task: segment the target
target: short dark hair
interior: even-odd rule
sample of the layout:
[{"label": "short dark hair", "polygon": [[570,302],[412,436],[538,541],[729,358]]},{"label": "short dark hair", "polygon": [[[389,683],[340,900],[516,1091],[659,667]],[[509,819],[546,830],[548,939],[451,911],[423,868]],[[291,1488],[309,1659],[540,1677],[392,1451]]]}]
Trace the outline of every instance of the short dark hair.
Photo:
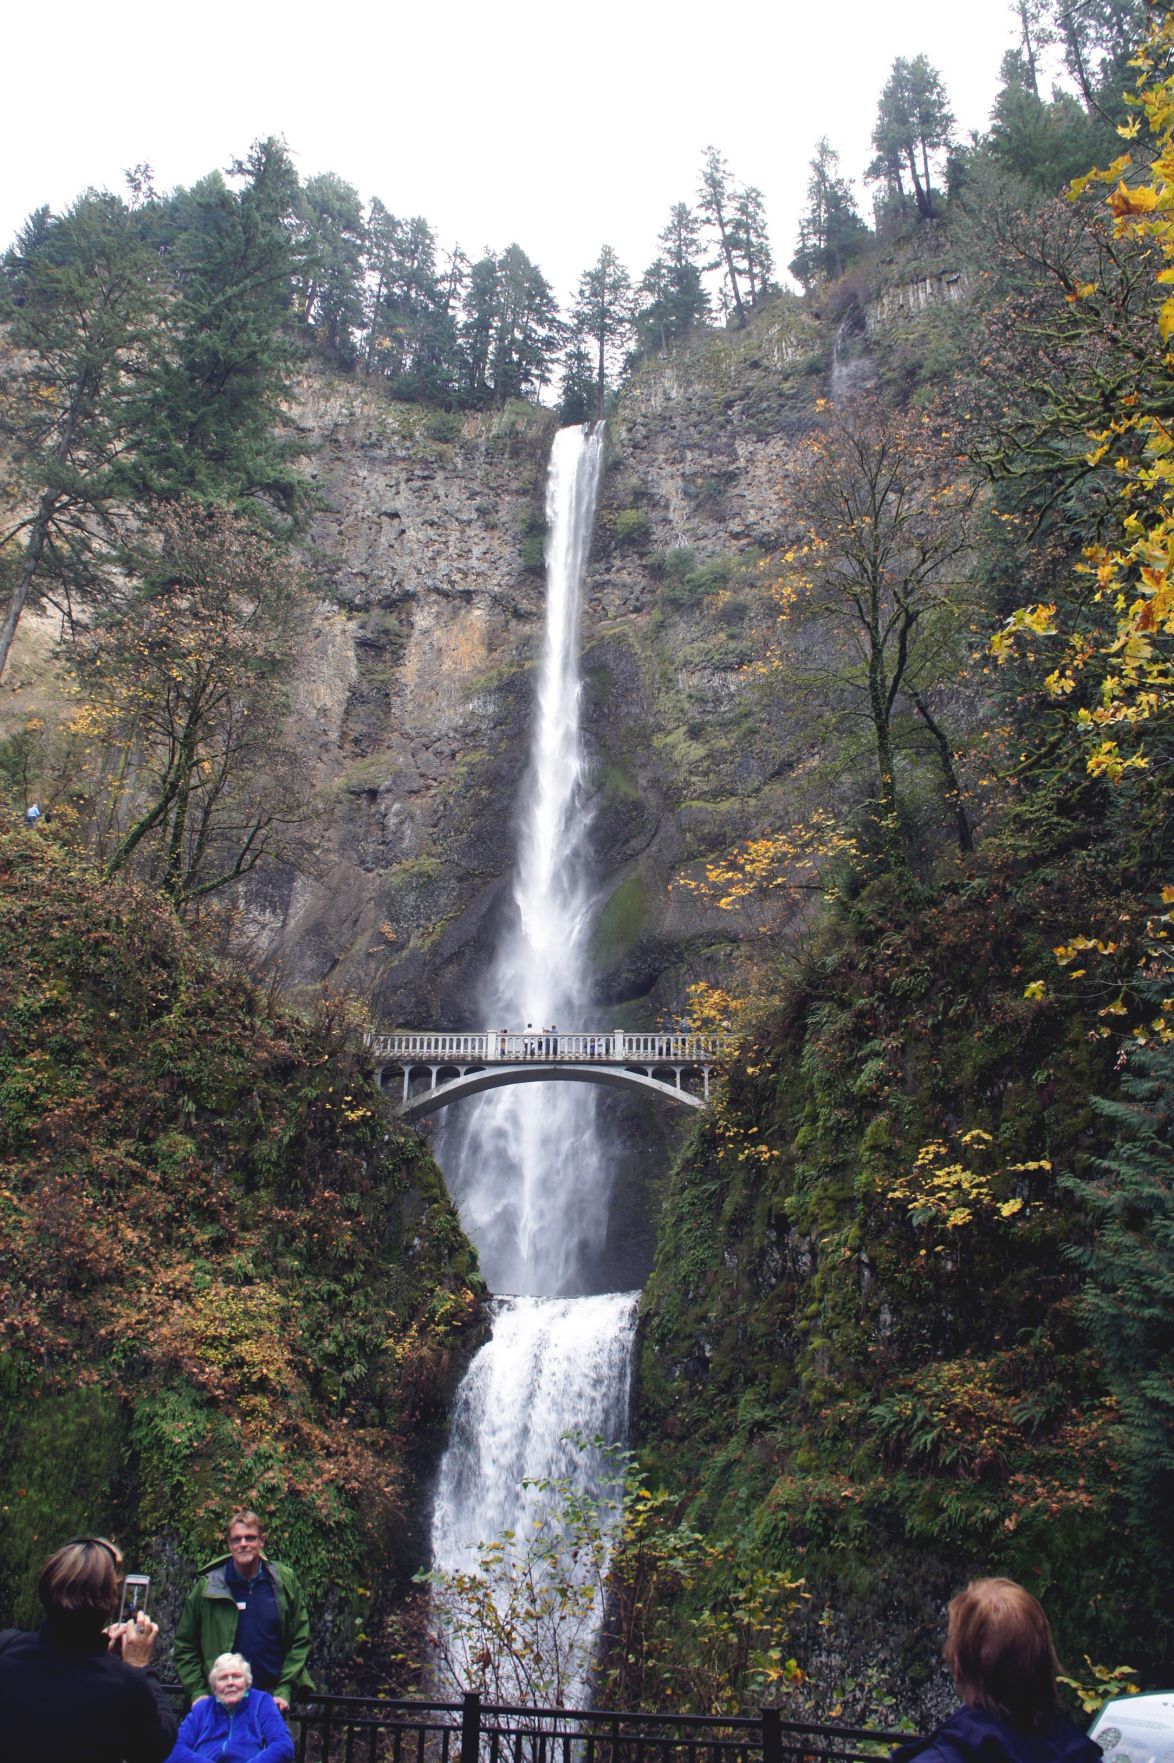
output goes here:
[{"label": "short dark hair", "polygon": [[960,1697],[966,1705],[986,1708],[1022,1730],[1038,1729],[1050,1723],[1058,1708],[1056,1678],[1059,1667],[1047,1618],[1037,1599],[1010,1578],[977,1579],[951,1601],[944,1654]]},{"label": "short dark hair", "polygon": [[48,1557],[38,1578],[38,1596],[48,1616],[93,1614],[97,1618],[107,1618],[118,1609],[123,1563],[121,1551],[108,1538],[85,1536],[71,1540]]}]

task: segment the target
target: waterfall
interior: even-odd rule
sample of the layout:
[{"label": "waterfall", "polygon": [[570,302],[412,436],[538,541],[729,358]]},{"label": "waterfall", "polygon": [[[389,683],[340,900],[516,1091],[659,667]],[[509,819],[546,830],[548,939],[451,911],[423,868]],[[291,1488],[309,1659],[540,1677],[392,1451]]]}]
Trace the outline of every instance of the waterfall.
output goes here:
[{"label": "waterfall", "polygon": [[855,394],[870,389],[875,381],[875,370],[864,347],[865,324],[859,309],[853,305],[839,325],[833,347],[830,377],[830,391],[832,404],[839,406]]},{"label": "waterfall", "polygon": [[[619,1441],[626,1423],[636,1294],[590,1294],[587,1288],[606,1234],[612,1168],[598,1130],[593,1086],[553,1082],[501,1088],[454,1111],[437,1136],[437,1153],[492,1290],[510,1294],[493,1305],[493,1336],[474,1359],[458,1393],[449,1443],[440,1468],[432,1531],[433,1567],[447,1573],[475,1568],[477,1546],[512,1531],[522,1543],[540,1517],[541,1495],[523,1481],[563,1479],[607,1503],[611,1497],[598,1453],[577,1450],[562,1439],[567,1432]],[[482,1000],[482,1021],[491,1027],[580,1029],[590,1002],[590,829],[580,715],[579,626],[582,588],[603,448],[602,426],[560,430],[552,449],[546,487],[546,622],[531,753],[525,778],[511,922],[493,961]],[[569,1703],[583,1698],[593,1629],[559,1676],[558,1694]]]}]

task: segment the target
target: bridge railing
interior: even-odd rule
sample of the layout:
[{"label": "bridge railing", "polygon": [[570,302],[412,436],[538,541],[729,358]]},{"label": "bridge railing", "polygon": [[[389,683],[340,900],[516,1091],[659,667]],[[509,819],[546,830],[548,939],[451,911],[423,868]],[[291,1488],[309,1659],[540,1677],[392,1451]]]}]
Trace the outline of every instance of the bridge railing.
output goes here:
[{"label": "bridge railing", "polygon": [[629,1063],[710,1064],[721,1058],[727,1047],[726,1036],[691,1033],[633,1032],[616,1030],[571,1033],[532,1029],[524,1031],[503,1030],[465,1033],[398,1031],[369,1033],[368,1044],[375,1057],[388,1063],[457,1064],[564,1060],[618,1064]]},{"label": "bridge railing", "polygon": [[318,1696],[292,1708],[289,1717],[295,1738],[297,1763],[874,1763],[911,1734],[784,1720],[776,1708],[745,1716],[714,1717],[601,1710],[585,1711],[486,1704],[475,1691],[456,1703]]}]

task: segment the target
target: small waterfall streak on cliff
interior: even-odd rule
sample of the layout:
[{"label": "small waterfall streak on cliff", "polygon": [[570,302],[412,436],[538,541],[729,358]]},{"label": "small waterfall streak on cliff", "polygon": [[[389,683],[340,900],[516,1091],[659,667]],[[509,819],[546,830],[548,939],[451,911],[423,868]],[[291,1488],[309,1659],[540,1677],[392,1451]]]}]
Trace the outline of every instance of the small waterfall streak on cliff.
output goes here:
[{"label": "small waterfall streak on cliff", "polygon": [[[597,1504],[605,1550],[619,1510],[614,1475],[598,1451],[568,1444],[565,1433],[622,1443],[626,1433],[637,1293],[591,1295],[606,1234],[612,1168],[597,1127],[594,1089],[586,1084],[552,1082],[503,1087],[467,1106],[438,1136],[438,1154],[492,1290],[514,1294],[495,1303],[492,1337],[473,1360],[458,1392],[448,1447],[440,1467],[432,1530],[433,1570],[446,1577],[477,1569],[480,1546],[505,1537],[494,1594],[499,1611],[536,1535],[560,1524],[557,1493],[547,1498],[524,1481],[564,1482]],[[560,431],[553,445],[547,481],[546,625],[513,893],[515,916],[491,966],[481,1011],[488,1026],[576,1029],[590,1006],[590,820],[584,787],[579,646],[581,596],[603,449],[601,426]],[[602,1616],[600,1597],[590,1592],[606,1565],[596,1558],[580,1598],[543,1616],[526,1672],[495,1666],[498,1687],[514,1700],[534,1693],[540,1671],[544,1695],[575,1706],[589,1698],[588,1674]],[[477,1680],[456,1628],[446,1621],[443,1583],[433,1613],[452,1644],[445,1668],[459,1683]],[[583,1571],[562,1563],[560,1577]]]},{"label": "small waterfall streak on cliff", "polygon": [[[554,439],[547,481],[547,595],[545,637],[513,895],[516,917],[493,962],[482,1006],[488,1026],[576,1028],[590,1002],[590,979],[587,944],[590,927],[589,816],[586,808],[580,718],[579,626],[583,575],[591,533],[603,443],[602,427],[562,429]],[[611,1170],[596,1131],[596,1092],[590,1085],[558,1084],[505,1087],[469,1105],[461,1119],[445,1123],[437,1151],[492,1290],[550,1296],[581,1292],[592,1256],[598,1256],[606,1229]]]},{"label": "small waterfall streak on cliff", "polygon": [[[839,326],[833,347],[830,380],[831,402],[837,406],[847,401],[853,394],[869,390],[875,380],[875,369],[864,351],[863,337],[864,327],[858,311],[850,310]],[[856,342],[855,352],[851,353],[854,338]]]}]

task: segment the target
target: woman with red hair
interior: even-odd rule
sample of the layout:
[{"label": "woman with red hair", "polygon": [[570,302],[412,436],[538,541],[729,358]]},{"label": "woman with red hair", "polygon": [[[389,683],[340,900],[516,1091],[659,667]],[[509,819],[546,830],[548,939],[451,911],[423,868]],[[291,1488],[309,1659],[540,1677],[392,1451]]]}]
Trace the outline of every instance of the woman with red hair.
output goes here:
[{"label": "woman with red hair", "polygon": [[1100,1763],[1101,1749],[1060,1713],[1057,1692],[1058,1664],[1046,1615],[1037,1600],[1019,1584],[1006,1578],[977,1579],[951,1601],[944,1655],[963,1705],[931,1735],[896,1749],[892,1763],[1025,1763]]}]

